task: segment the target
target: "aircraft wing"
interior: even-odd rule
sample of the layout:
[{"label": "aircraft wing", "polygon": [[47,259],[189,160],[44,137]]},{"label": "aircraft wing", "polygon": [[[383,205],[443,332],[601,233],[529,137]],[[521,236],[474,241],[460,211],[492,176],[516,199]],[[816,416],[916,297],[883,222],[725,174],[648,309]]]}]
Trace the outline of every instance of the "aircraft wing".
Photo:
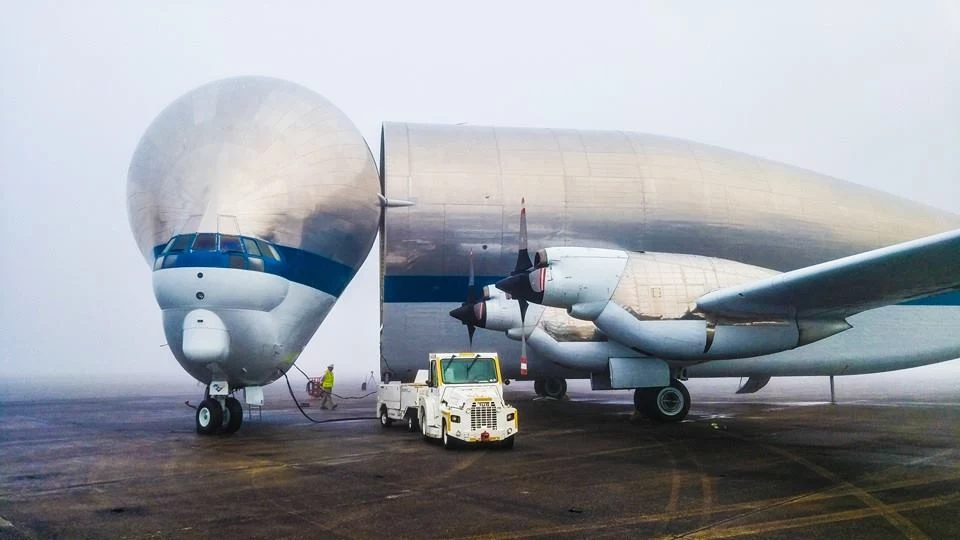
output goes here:
[{"label": "aircraft wing", "polygon": [[696,302],[699,310],[711,315],[735,318],[777,317],[818,318],[846,317],[859,312],[943,292],[960,289],[960,229],[811,266],[741,285],[717,290],[702,296]]}]

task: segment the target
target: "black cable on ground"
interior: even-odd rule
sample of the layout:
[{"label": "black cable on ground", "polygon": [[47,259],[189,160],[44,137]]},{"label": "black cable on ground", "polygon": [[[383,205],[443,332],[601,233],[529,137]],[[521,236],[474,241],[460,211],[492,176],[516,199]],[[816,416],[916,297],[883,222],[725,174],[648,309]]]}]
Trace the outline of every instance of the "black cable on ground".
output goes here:
[{"label": "black cable on ground", "polygon": [[366,394],[355,396],[341,396],[335,393],[331,394],[335,397],[342,400],[351,399],[362,399],[378,393],[375,391]]},{"label": "black cable on ground", "polygon": [[295,396],[288,377],[285,373],[284,375],[291,397],[294,401],[297,407],[304,417],[314,423],[320,424],[325,423],[343,422],[347,421],[366,420],[372,420],[379,418],[375,416],[355,417],[339,418],[323,420],[317,420],[309,416],[304,410]]},{"label": "black cable on ground", "polygon": [[[361,395],[357,396],[341,396],[335,393],[332,393],[333,396],[339,399],[360,399],[368,397],[377,393],[375,390],[366,394]],[[313,379],[307,375],[303,370],[294,364],[293,368],[294,367],[299,371],[309,380]],[[288,383],[289,386],[289,380]]]}]

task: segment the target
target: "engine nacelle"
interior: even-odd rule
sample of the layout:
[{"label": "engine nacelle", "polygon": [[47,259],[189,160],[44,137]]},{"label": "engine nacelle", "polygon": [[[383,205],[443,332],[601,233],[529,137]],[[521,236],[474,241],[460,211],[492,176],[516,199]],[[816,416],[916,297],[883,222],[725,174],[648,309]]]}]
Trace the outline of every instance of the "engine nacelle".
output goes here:
[{"label": "engine nacelle", "polygon": [[[473,305],[474,315],[477,327],[490,330],[506,332],[515,329],[519,329],[524,326],[521,320],[518,302],[504,293],[492,287],[484,287],[484,300]],[[528,304],[525,320],[525,325],[529,331],[534,328],[541,317],[544,309],[542,305]]]},{"label": "engine nacelle", "polygon": [[604,305],[609,301],[622,277],[629,259],[629,253],[625,251],[595,248],[571,247],[558,247],[541,250],[535,256],[535,269],[529,274],[531,290],[543,297],[532,301],[548,306],[566,308],[576,318],[591,320],[597,316]]},{"label": "engine nacelle", "polygon": [[598,328],[612,339],[624,344],[638,352],[667,360],[695,361],[742,358],[771,354],[795,348],[830,336],[850,328],[846,321],[824,320],[782,320],[712,323],[702,319],[678,320],[639,320],[614,302],[608,302],[594,322]]},{"label": "engine nacelle", "polygon": [[513,328],[519,328],[521,324],[519,308],[516,301],[511,299],[507,299],[506,295],[499,295],[485,300],[474,305],[474,309],[478,327],[496,331],[507,331]]}]

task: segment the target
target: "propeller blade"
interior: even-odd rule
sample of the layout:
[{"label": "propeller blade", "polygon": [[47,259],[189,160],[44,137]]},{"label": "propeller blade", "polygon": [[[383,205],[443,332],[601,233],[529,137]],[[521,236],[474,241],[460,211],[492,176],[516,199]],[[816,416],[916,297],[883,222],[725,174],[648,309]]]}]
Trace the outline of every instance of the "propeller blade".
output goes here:
[{"label": "propeller blade", "polygon": [[528,306],[527,298],[535,292],[531,288],[528,274],[533,268],[533,263],[529,254],[528,245],[528,237],[525,202],[525,198],[521,198],[521,207],[519,237],[519,245],[517,261],[511,276],[495,284],[497,288],[517,299],[520,308],[521,328],[520,376],[527,376],[527,363],[525,318]]},{"label": "propeller blade", "polygon": [[482,306],[479,311],[475,309],[476,304],[475,283],[475,274],[473,260],[473,253],[471,249],[469,253],[469,270],[467,299],[457,308],[450,311],[449,315],[461,321],[461,323],[467,326],[469,346],[471,350],[477,324],[480,323],[480,318],[483,311]]},{"label": "propeller blade", "polygon": [[529,270],[533,265],[528,249],[528,242],[526,217],[525,198],[522,198],[522,204],[520,220],[519,243],[518,258],[512,276]]},{"label": "propeller blade", "polygon": [[[467,305],[472,308],[472,307],[475,302],[475,277],[473,257],[473,252],[472,249],[469,253],[469,271],[468,284]],[[467,324],[469,349],[472,350],[472,344],[476,328],[474,324]]]},{"label": "propeller blade", "polygon": [[[521,344],[520,369],[520,375],[525,377],[528,373],[527,356],[526,346],[525,329],[525,324],[522,323]],[[521,317],[521,318],[523,322],[523,317]]]}]

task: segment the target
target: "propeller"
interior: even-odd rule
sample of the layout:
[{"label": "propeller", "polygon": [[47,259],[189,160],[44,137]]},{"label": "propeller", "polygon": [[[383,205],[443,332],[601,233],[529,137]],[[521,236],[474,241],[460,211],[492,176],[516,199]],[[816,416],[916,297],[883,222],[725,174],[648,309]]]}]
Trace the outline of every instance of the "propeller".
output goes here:
[{"label": "propeller", "polygon": [[466,301],[462,303],[460,307],[454,309],[449,312],[451,316],[459,320],[467,327],[470,348],[472,351],[472,344],[477,325],[481,324],[483,313],[483,302],[476,303],[475,290],[475,279],[472,249],[469,254],[469,272],[467,297]]},{"label": "propeller", "polygon": [[[521,342],[520,375],[527,376],[527,362],[525,318],[529,305],[528,298],[536,299],[537,295],[530,285],[531,273],[535,270],[534,265],[529,253],[525,201],[523,197],[520,218],[519,243],[516,265],[510,276],[496,284],[497,288],[506,292],[513,298],[517,300],[520,309],[521,329]],[[484,297],[476,303],[474,275],[473,254],[471,250],[470,255],[470,268],[467,299],[457,308],[452,310],[448,313],[467,327],[471,350],[473,337],[477,326],[484,327],[486,318]]]},{"label": "propeller", "polygon": [[[526,275],[533,266],[528,249],[528,241],[525,202],[525,198],[522,198],[522,203],[520,219],[519,244],[518,256],[514,271],[512,272],[511,276]],[[524,299],[518,297],[521,313],[521,321],[523,321],[528,307],[528,302]]]},{"label": "propeller", "polygon": [[[545,276],[545,269],[539,268],[539,264],[535,267],[528,250],[527,226],[526,221],[525,199],[522,199],[522,203],[520,227],[520,242],[516,266],[510,276],[496,283],[496,287],[518,300],[521,311],[521,321],[525,316],[530,299],[538,304],[542,297],[543,288],[542,283]],[[535,287],[532,282],[535,276],[538,281],[539,287]]]},{"label": "propeller", "polygon": [[[511,292],[499,285],[510,280],[521,280],[529,283],[528,273],[534,267],[528,249],[528,243],[525,198],[522,198],[521,205],[518,258],[515,267],[510,277],[498,283],[497,287],[509,294]],[[528,307],[528,302],[522,295],[510,295],[517,298],[520,310],[521,328],[521,341],[520,374],[526,377],[528,369],[527,362],[525,318]]]}]

